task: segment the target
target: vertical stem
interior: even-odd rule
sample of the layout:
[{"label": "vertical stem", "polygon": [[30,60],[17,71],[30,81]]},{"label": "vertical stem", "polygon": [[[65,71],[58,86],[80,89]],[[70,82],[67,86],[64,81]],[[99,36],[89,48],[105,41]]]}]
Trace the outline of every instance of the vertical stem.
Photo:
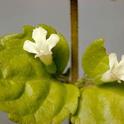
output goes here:
[{"label": "vertical stem", "polygon": [[78,78],[78,0],[70,0],[70,4],[71,18],[71,42],[72,40],[71,45],[71,81],[73,82],[77,80]]},{"label": "vertical stem", "polygon": [[[75,82],[78,78],[78,0],[70,0],[70,10],[71,14],[70,18],[71,22],[71,82]],[[68,123],[71,124],[71,121]]]}]

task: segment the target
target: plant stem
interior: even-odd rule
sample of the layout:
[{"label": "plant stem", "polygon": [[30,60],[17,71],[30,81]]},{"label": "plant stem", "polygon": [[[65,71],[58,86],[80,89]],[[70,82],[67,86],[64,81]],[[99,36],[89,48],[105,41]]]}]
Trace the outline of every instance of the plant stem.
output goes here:
[{"label": "plant stem", "polygon": [[[73,82],[77,81],[78,77],[78,0],[70,0],[70,8],[71,16],[70,14],[71,28],[71,82],[75,83]],[[71,122],[69,119],[69,123],[71,124]]]},{"label": "plant stem", "polygon": [[70,4],[71,20],[70,19],[71,23],[71,82],[75,82],[78,78],[78,0],[70,0]]}]

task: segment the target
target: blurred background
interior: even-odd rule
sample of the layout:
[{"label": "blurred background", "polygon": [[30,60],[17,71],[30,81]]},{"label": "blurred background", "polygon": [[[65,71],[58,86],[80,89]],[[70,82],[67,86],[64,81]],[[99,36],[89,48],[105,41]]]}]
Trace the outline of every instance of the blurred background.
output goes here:
[{"label": "blurred background", "polygon": [[[124,54],[124,0],[79,0],[79,55],[80,77],[83,73],[81,69],[81,58],[86,46],[91,42],[96,39],[99,38],[104,38],[106,42],[106,46],[109,52],[113,52],[117,53],[120,58],[120,54]],[[28,24],[35,25],[41,23],[47,24],[52,26],[54,27],[65,36],[69,43],[70,45],[70,15],[69,17],[70,4],[69,0],[0,0],[0,35],[17,32],[21,32],[22,26]],[[14,124],[8,120],[5,114],[1,112],[0,115],[0,124]]]}]

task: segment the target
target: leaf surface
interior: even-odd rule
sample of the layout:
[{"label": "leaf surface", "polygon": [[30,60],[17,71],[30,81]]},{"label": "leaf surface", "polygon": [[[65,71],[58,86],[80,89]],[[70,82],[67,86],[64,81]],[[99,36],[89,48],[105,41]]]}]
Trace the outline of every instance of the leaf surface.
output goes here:
[{"label": "leaf surface", "polygon": [[[37,58],[35,59],[33,54],[31,54],[23,50],[23,45],[26,40],[32,40],[32,32],[35,27],[29,26],[24,26],[24,32],[19,34],[14,34],[1,37],[0,42],[0,110],[9,113],[9,118],[15,122],[21,124],[52,124],[50,123],[58,124],[60,123],[71,114],[73,114],[76,110],[78,102],[79,92],[78,88],[72,85],[62,83],[53,78],[51,74],[48,70],[48,68],[50,69],[52,68],[47,67]],[[57,68],[57,73],[62,74],[66,66],[68,61],[69,53],[68,46],[63,36],[60,36],[60,40],[56,47],[54,48],[53,53],[55,65]],[[57,33],[50,27],[45,25],[41,25],[48,31],[48,36],[53,33]],[[74,94],[73,96],[72,91]]]},{"label": "leaf surface", "polygon": [[124,100],[124,85],[122,84],[116,84],[118,85],[112,84],[108,84],[99,87],[95,86],[84,87],[86,88],[81,89],[81,97],[77,112],[76,112],[75,116],[72,117],[72,120],[73,124],[123,124],[124,120]]},{"label": "leaf surface", "polygon": [[106,72],[109,68],[109,61],[108,56],[106,52],[106,49],[104,47],[104,43],[103,39],[99,39],[95,41],[86,49],[86,50],[83,56],[82,63],[82,67],[83,65],[84,72],[95,84],[99,84],[104,83],[101,80],[101,78],[102,74]]}]

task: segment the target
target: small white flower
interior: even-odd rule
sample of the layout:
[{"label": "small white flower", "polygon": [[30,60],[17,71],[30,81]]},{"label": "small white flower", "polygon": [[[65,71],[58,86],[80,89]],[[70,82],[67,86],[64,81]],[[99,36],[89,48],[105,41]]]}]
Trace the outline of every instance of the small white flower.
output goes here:
[{"label": "small white flower", "polygon": [[33,42],[28,40],[27,39],[24,43],[23,49],[31,53],[37,54],[34,56],[36,57],[34,58],[39,57],[42,62],[47,65],[51,64],[52,62],[52,51],[51,51],[53,47],[55,47],[57,43],[58,43],[60,38],[59,37],[57,34],[51,34],[49,38],[47,39],[46,40],[47,32],[44,28],[40,27],[39,27],[37,28],[36,28],[33,30],[32,37],[35,42]]},{"label": "small white flower", "polygon": [[107,82],[118,81],[120,84],[122,80],[123,82],[124,80],[124,54],[121,58],[121,60],[122,61],[118,62],[117,57],[115,53],[111,53],[109,56],[109,70],[105,72],[102,76],[102,81]]}]

